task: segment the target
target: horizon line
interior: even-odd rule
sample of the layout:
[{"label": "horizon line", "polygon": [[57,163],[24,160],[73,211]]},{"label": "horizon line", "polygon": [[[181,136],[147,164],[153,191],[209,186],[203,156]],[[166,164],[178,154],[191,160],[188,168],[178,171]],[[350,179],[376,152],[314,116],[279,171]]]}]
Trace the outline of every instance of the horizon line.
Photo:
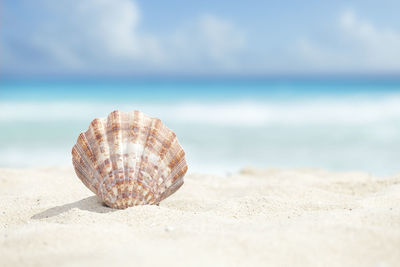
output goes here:
[{"label": "horizon line", "polygon": [[0,72],[0,82],[64,82],[91,82],[95,81],[104,82],[151,82],[149,81],[158,82],[168,81],[175,82],[209,82],[250,81],[290,82],[303,81],[316,81],[355,81],[359,82],[364,81],[400,81],[400,73],[313,73],[307,73],[295,74],[291,73],[263,74],[217,74],[213,75],[195,74],[144,74],[122,75],[92,74],[94,75],[82,74],[48,75],[15,75],[7,74],[2,76]]}]

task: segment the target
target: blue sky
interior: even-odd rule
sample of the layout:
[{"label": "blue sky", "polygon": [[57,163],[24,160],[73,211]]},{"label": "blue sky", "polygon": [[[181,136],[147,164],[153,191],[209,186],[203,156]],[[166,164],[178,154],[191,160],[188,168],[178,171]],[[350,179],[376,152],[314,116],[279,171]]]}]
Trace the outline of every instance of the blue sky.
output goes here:
[{"label": "blue sky", "polygon": [[5,0],[1,2],[0,61],[0,72],[5,76],[50,76],[55,75],[80,76],[107,75],[111,76],[150,75],[221,75],[360,74],[367,73],[400,74],[400,21],[398,17],[399,1],[254,1],[202,1],[76,0],[39,0],[35,1],[21,0]]}]

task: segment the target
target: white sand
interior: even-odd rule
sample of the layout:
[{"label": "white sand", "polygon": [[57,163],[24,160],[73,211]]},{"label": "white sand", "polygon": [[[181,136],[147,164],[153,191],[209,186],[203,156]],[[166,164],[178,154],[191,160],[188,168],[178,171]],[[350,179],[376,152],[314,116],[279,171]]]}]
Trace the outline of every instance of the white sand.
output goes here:
[{"label": "white sand", "polygon": [[320,170],[260,170],[248,169],[230,177],[218,177],[210,175],[190,175],[186,177],[184,186],[159,206],[142,206],[121,210],[113,210],[103,206],[77,178],[71,168],[51,168],[36,170],[0,170],[0,266],[118,266],[140,266],[145,264],[155,266],[287,266],[400,266],[400,176],[388,178],[377,178],[361,172],[333,173]]}]

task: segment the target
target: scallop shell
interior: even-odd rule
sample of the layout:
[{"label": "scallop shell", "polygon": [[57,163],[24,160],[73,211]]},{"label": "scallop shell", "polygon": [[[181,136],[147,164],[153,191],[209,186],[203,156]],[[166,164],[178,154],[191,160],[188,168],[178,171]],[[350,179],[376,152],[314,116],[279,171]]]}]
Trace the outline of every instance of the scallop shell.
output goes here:
[{"label": "scallop shell", "polygon": [[76,174],[84,184],[104,201],[107,206],[121,209],[136,205],[151,204],[157,204],[180,188],[183,183],[183,178],[187,170],[184,151],[178,142],[175,133],[166,127],[159,119],[150,117],[139,111],[126,112],[114,111],[106,118],[97,118],[92,121],[87,131],[80,134],[77,141],[72,150],[72,159]]}]

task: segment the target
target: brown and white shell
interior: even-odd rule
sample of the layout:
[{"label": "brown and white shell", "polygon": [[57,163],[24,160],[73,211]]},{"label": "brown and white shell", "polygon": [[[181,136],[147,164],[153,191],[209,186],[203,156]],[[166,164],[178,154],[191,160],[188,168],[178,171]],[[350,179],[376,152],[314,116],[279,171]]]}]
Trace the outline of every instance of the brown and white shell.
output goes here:
[{"label": "brown and white shell", "polygon": [[84,184],[104,201],[107,206],[114,208],[125,208],[136,205],[151,204],[157,204],[180,188],[183,183],[183,178],[187,170],[184,151],[178,142],[175,133],[166,127],[159,119],[150,117],[139,111],[126,112],[114,111],[106,118],[97,118],[92,121],[87,131],[80,134],[77,141],[72,150],[72,159],[76,174]]}]

